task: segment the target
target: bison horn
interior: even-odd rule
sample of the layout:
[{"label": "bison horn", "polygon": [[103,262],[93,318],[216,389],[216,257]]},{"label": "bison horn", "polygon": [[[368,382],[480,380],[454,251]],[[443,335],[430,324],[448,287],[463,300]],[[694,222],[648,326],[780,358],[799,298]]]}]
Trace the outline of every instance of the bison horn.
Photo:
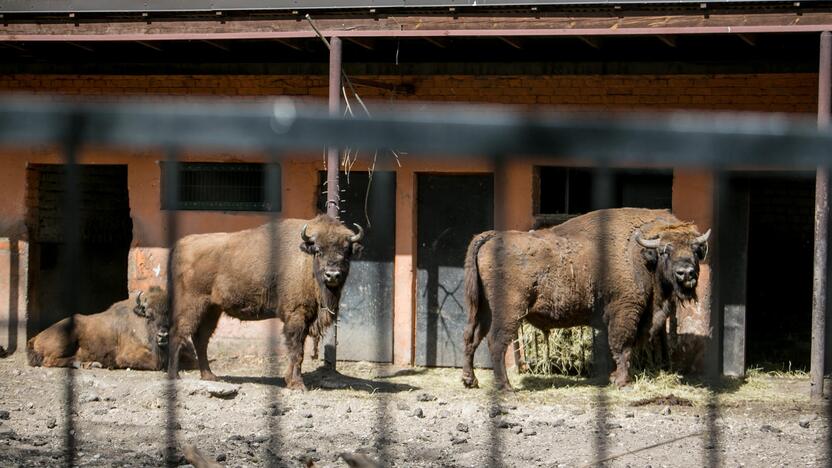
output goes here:
[{"label": "bison horn", "polygon": [[312,239],[307,235],[307,232],[308,224],[304,224],[301,233],[302,240],[306,243],[311,243]]},{"label": "bison horn", "polygon": [[707,242],[711,233],[711,229],[708,229],[705,233],[698,237],[694,240],[694,243],[701,244],[703,244]]},{"label": "bison horn", "polygon": [[359,224],[355,223],[354,224],[358,231],[355,235],[351,236],[349,240],[354,243],[356,242],[360,242],[363,238],[364,237],[364,233],[363,229]]},{"label": "bison horn", "polygon": [[141,303],[141,299],[143,291],[139,291],[136,302],[138,306],[142,305]]},{"label": "bison horn", "polygon": [[659,238],[653,239],[644,239],[640,236],[642,235],[641,231],[636,231],[636,240],[638,244],[645,248],[657,248],[661,245],[661,241]]}]

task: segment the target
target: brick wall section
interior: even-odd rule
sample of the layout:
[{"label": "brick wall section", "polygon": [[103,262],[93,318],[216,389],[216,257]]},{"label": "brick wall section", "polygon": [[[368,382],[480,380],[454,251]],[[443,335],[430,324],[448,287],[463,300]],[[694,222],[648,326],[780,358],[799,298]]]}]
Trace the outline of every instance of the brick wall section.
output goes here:
[{"label": "brick wall section", "polygon": [[[360,78],[392,84],[409,84],[415,87],[415,95],[397,95],[390,91],[358,86],[362,98],[406,101],[411,100],[500,103],[526,105],[558,105],[609,108],[694,109],[786,112],[791,113],[815,113],[817,103],[817,75],[813,73],[788,74],[700,75],[611,75],[497,76],[446,75],[393,77],[387,76],[364,76]],[[203,75],[140,76],[126,75],[0,75],[0,92],[28,92],[91,96],[206,96],[257,97],[281,95],[323,97],[327,95],[327,76]]]}]

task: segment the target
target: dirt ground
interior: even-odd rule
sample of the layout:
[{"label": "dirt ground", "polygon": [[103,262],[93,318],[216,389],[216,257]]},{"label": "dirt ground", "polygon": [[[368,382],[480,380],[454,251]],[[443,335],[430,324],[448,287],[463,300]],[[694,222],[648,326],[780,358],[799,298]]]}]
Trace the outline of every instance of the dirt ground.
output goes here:
[{"label": "dirt ground", "polygon": [[[229,466],[266,466],[271,459],[277,466],[346,466],[339,453],[363,453],[390,466],[424,466],[479,467],[488,465],[563,467],[598,465],[603,458],[611,458],[604,466],[626,467],[701,466],[828,466],[828,420],[823,408],[808,403],[806,377],[756,374],[744,381],[728,382],[717,394],[668,374],[640,378],[625,391],[594,385],[584,378],[511,376],[518,392],[498,397],[490,393],[490,370],[478,371],[483,389],[464,390],[458,369],[399,368],[363,363],[342,363],[336,375],[316,370],[318,362],[305,363],[304,376],[309,392],[286,391],[280,378],[269,377],[269,363],[261,356],[214,353],[213,369],[224,381],[216,385],[199,382],[195,371],[186,372],[179,383],[176,402],[178,446],[194,445],[207,456]],[[124,370],[82,369],[76,371],[78,464],[82,466],[161,466],[164,462],[166,399],[163,373]],[[60,465],[65,425],[62,406],[67,370],[28,367],[21,352],[0,362],[0,467]],[[715,429],[715,441],[707,436],[709,428]]]}]

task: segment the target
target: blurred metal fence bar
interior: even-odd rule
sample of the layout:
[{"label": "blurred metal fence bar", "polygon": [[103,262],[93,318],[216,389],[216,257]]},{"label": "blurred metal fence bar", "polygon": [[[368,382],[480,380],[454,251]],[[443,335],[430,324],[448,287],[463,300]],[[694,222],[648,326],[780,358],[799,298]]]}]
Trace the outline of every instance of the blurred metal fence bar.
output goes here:
[{"label": "blurred metal fence bar", "polygon": [[[78,311],[78,293],[76,282],[80,272],[80,249],[81,237],[80,208],[81,204],[80,181],[80,170],[78,162],[78,152],[81,145],[80,130],[83,126],[84,115],[74,114],[68,117],[66,131],[64,138],[64,156],[65,168],[63,182],[65,193],[63,203],[62,224],[63,238],[66,248],[62,262],[65,268],[62,280],[63,284],[63,304],[65,308],[62,315],[69,318],[69,330],[75,330],[75,315]],[[65,462],[67,466],[75,465],[77,452],[77,428],[75,422],[77,397],[76,392],[74,362],[66,368],[64,407]]]},{"label": "blurred metal fence bar", "polygon": [[47,102],[40,100],[10,99],[0,104],[0,143],[18,145],[51,143],[60,144],[68,129],[70,113],[84,115],[84,124],[79,130],[79,139],[89,144],[151,148],[178,147],[196,150],[260,150],[267,148],[316,151],[328,145],[358,149],[394,148],[438,159],[454,154],[475,155],[499,154],[514,155],[538,155],[597,164],[618,165],[641,164],[682,167],[745,166],[813,169],[832,161],[832,132],[818,129],[815,121],[780,115],[662,113],[657,115],[621,114],[525,114],[484,107],[394,106],[371,119],[359,116],[350,119],[330,116],[323,107],[299,107],[289,100],[255,104],[182,103],[86,105]]},{"label": "blurred metal fence bar", "polygon": [[[170,319],[169,325],[173,327],[176,319],[175,274],[175,264],[173,256],[173,248],[178,238],[177,210],[179,206],[179,150],[175,147],[169,147],[166,152],[166,161],[163,165],[164,177],[165,182],[162,187],[162,196],[168,209],[165,218],[167,235],[165,240],[169,250],[167,265],[166,288],[168,295],[168,311]],[[167,372],[167,380],[164,388],[165,400],[165,445],[163,450],[164,462],[167,466],[178,466],[176,452],[177,394],[175,375],[179,365],[179,349],[172,343],[178,343],[178,339],[170,342],[168,368],[163,370]]]}]

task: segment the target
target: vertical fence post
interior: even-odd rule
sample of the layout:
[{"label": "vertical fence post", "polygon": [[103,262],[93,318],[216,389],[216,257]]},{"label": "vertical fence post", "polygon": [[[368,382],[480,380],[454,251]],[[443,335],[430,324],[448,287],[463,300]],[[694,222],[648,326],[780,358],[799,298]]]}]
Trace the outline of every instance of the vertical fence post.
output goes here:
[{"label": "vertical fence post", "polygon": [[[342,62],[342,40],[337,37],[331,37],[330,42],[329,97],[329,113],[336,116],[340,113],[341,80]],[[339,171],[339,149],[330,146],[327,150],[327,214],[334,218],[338,219],[340,210],[339,195],[340,190],[338,181]],[[324,367],[332,370],[336,369],[337,323],[336,319],[329,332],[325,335],[323,356]]]},{"label": "vertical fence post", "polygon": [[[819,401],[823,396],[823,386],[825,350],[826,303],[828,212],[829,168],[824,166],[817,169],[816,178],[815,209],[813,294],[811,352],[810,379],[810,399]],[[832,64],[832,35],[829,31],[821,33],[820,44],[818,92],[818,128],[825,128],[829,126],[830,112],[830,76]]]}]

